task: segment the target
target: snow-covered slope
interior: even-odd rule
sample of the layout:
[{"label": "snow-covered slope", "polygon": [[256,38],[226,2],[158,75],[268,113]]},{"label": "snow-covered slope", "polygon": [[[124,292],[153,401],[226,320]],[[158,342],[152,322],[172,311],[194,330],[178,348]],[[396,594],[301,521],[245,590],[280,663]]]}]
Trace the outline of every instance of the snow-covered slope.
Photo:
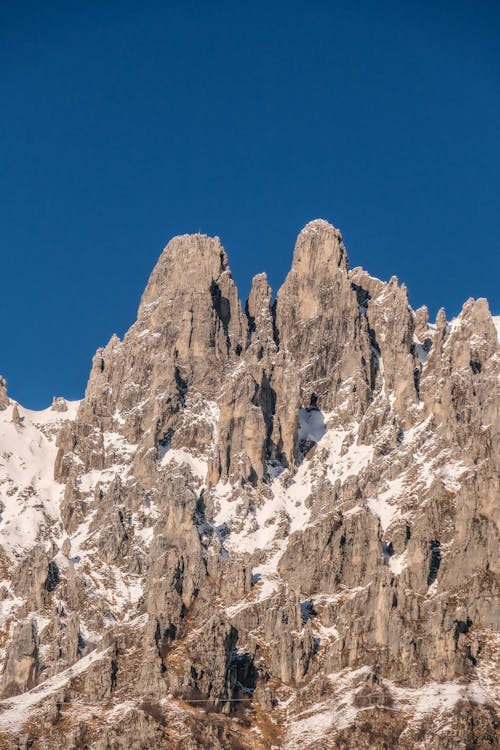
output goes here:
[{"label": "snow-covered slope", "polygon": [[[63,485],[54,479],[54,468],[57,451],[55,440],[58,429],[63,421],[74,420],[79,402],[67,402],[67,412],[56,411],[49,408],[42,411],[29,411],[12,400],[9,408],[0,412],[0,544],[7,555],[14,560],[24,554],[37,540],[44,540],[50,545],[62,532],[59,508],[64,489]],[[18,414],[13,420],[14,409]]]}]

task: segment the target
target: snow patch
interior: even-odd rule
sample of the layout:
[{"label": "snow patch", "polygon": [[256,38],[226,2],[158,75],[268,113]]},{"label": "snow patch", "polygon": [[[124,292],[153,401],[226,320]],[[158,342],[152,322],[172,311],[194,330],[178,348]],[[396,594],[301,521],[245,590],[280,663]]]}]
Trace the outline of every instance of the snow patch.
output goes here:
[{"label": "snow patch", "polygon": [[399,575],[408,565],[407,556],[407,549],[402,554],[398,555],[393,555],[389,557],[388,564],[391,570],[395,575]]},{"label": "snow patch", "polygon": [[403,489],[403,480],[400,478],[388,482],[388,488],[376,498],[369,498],[366,502],[368,507],[373,514],[378,516],[380,520],[380,525],[383,532],[385,532],[395,520],[401,516],[401,508],[394,502],[388,502],[397,500],[402,495]]},{"label": "snow patch", "polygon": [[299,410],[299,422],[298,439],[300,445],[300,441],[308,441],[319,442],[326,432],[325,420],[324,415],[319,409],[303,409],[305,408]]},{"label": "snow patch", "polygon": [[59,522],[59,506],[65,487],[53,479],[54,466],[57,450],[50,427],[56,429],[58,424],[74,418],[79,402],[68,402],[68,412],[58,412],[49,408],[41,411],[28,410],[12,401],[12,407],[17,406],[22,421],[20,425],[12,423],[12,409],[8,408],[0,412],[0,544],[10,558],[15,558],[34,545],[38,539],[50,530],[53,534],[56,526]]},{"label": "snow patch", "polygon": [[23,725],[32,715],[33,708],[42,701],[65,686],[72,678],[83,672],[93,663],[107,656],[109,649],[99,652],[95,650],[78,661],[74,665],[29,691],[11,698],[0,701],[0,730],[16,735]]},{"label": "snow patch", "polygon": [[161,461],[162,467],[173,466],[177,465],[180,466],[187,464],[190,469],[193,476],[203,481],[206,477],[208,466],[208,461],[206,457],[199,455],[199,457],[186,449],[182,448],[175,449],[169,448],[165,453]]}]

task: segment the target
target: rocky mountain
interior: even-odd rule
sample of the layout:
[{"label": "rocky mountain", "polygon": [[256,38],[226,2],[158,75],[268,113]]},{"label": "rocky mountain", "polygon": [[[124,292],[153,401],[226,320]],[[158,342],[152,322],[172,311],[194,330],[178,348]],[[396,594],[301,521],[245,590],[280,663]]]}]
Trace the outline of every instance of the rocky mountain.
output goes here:
[{"label": "rocky mountain", "polygon": [[386,284],[360,268],[350,269],[340,231],[319,219],[305,226],[297,240],[291,269],[275,300],[264,273],[256,276],[243,309],[220,239],[198,234],[174,238],[163,251],[144,291],[135,323],[121,340],[115,336],[96,353],[83,401],[70,404],[60,397],[42,413],[29,411],[8,397],[5,380],[0,380],[0,639],[1,655],[0,748],[11,750],[108,750],[162,748],[175,750],[466,749],[499,748],[500,640],[499,343],[486,300],[468,300],[457,318],[448,322],[443,310],[431,325],[426,308],[411,310],[405,286],[394,277]]}]

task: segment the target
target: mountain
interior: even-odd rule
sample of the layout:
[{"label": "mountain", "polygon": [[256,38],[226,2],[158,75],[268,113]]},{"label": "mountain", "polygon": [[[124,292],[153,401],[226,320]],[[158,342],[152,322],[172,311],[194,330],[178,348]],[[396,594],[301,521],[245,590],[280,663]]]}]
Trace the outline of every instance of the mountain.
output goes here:
[{"label": "mountain", "polygon": [[33,413],[9,398],[5,381],[0,379],[0,640],[1,652],[0,749],[135,750],[148,748],[236,750],[413,749],[497,748],[500,638],[499,343],[487,301],[469,299],[450,323],[442,310],[431,325],[426,308],[410,309],[406,288],[394,277],[386,284],[360,268],[350,269],[340,231],[318,219],[299,233],[290,271],[275,300],[264,273],[256,276],[243,309],[220,239],[199,234],[176,237],[167,245],[150,277],[133,327],[96,352],[83,401],[74,404],[57,397],[49,409]]}]

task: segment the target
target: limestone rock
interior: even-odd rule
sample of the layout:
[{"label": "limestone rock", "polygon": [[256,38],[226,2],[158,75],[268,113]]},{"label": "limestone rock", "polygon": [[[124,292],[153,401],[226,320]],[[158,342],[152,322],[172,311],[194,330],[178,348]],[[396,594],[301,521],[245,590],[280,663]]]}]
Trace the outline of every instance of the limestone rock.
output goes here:
[{"label": "limestone rock", "polygon": [[7,392],[7,381],[0,375],[0,410],[3,410],[7,408],[9,404],[9,400]]},{"label": "limestone rock", "polygon": [[68,412],[68,406],[66,400],[62,397],[54,397],[50,408],[54,411],[61,412]]},{"label": "limestone rock", "polygon": [[341,233],[325,221],[315,220],[299,233],[290,271],[275,300],[265,274],[255,276],[246,306],[241,305],[221,241],[200,234],[175,237],[165,248],[147,283],[136,321],[121,340],[115,335],[94,357],[86,392],[77,409],[60,397],[39,416],[8,401],[5,380],[0,380],[0,653],[1,670],[0,747],[124,749],[166,746],[175,750],[244,750],[346,748],[497,747],[500,649],[499,534],[500,523],[499,344],[486,300],[468,300],[457,318],[448,321],[443,310],[432,325],[426,307],[412,311],[404,283],[377,279],[361,268],[350,270]]},{"label": "limestone rock", "polygon": [[21,426],[22,424],[22,418],[21,418],[17,404],[13,405],[11,421],[17,426]]},{"label": "limestone rock", "polygon": [[2,680],[3,686],[3,695],[9,697],[30,689],[36,684],[38,668],[38,636],[35,622],[33,620],[19,622],[16,627],[6,655],[4,671]]},{"label": "limestone rock", "polygon": [[317,405],[329,412],[346,397],[355,412],[363,411],[368,399],[370,354],[368,330],[358,306],[356,293],[353,289],[347,273],[347,256],[340,232],[325,221],[317,220],[307,225],[298,236],[291,269],[278,295],[276,313],[276,324],[281,348],[291,353],[300,370],[301,401],[304,406]]}]

